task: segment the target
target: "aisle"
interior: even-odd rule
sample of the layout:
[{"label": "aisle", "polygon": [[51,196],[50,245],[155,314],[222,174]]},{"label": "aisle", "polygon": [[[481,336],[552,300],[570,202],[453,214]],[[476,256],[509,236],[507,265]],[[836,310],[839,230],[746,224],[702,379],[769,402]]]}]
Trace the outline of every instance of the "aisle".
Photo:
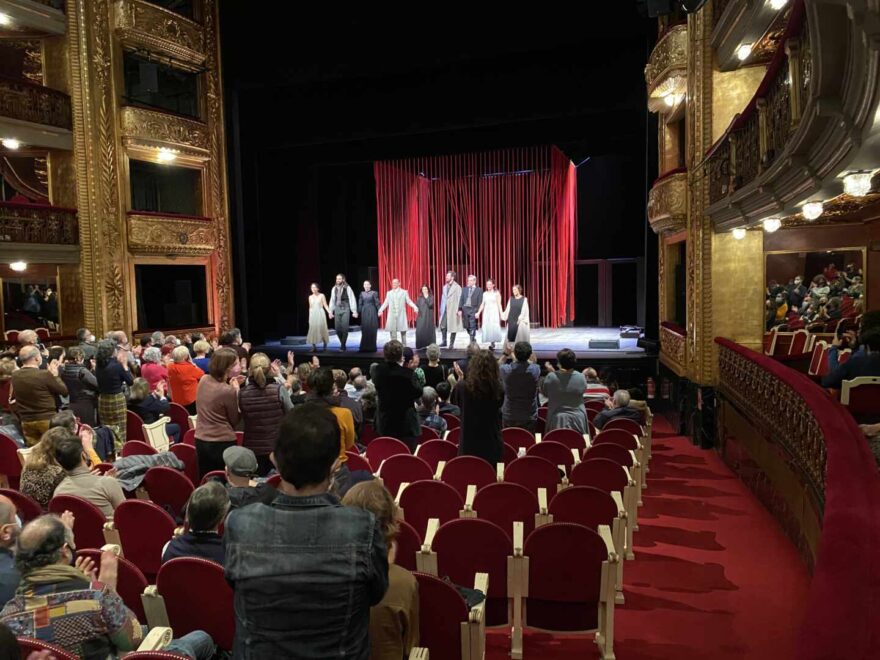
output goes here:
[{"label": "aisle", "polygon": [[[636,561],[627,562],[624,573],[626,604],[616,610],[615,652],[618,660],[667,660],[683,658],[781,660],[793,657],[794,637],[799,626],[810,578],[795,550],[772,517],[712,451],[696,449],[687,438],[673,436],[665,420],[658,420],[655,439],[652,468],[640,511],[640,529],[634,537]],[[598,658],[594,643],[584,638],[526,632],[525,659]],[[488,659],[500,660],[509,656],[506,636],[490,631]]]}]

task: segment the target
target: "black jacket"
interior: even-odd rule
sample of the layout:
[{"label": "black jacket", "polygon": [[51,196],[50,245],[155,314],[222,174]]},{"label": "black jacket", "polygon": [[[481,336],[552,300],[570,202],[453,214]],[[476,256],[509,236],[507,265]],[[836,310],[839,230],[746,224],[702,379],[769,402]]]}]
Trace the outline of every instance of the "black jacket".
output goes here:
[{"label": "black jacket", "polygon": [[[475,286],[471,298],[471,311],[476,313],[482,303],[483,295],[483,291],[479,286]],[[468,286],[462,286],[462,290],[459,303],[459,311],[464,311],[466,306],[468,291]]]},{"label": "black jacket", "polygon": [[422,396],[422,388],[414,372],[396,363],[382,362],[372,366],[371,377],[377,391],[378,405],[376,416],[376,430],[383,435],[399,438],[414,438],[420,436],[421,431],[419,418],[413,403]]}]

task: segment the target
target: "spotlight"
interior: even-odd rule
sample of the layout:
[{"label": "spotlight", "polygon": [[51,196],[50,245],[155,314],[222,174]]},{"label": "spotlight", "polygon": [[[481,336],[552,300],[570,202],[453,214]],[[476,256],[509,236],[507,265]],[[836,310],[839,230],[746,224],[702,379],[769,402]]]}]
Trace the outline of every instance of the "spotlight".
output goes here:
[{"label": "spotlight", "polygon": [[774,10],[779,10],[786,6],[789,0],[769,0],[770,7]]},{"label": "spotlight", "polygon": [[8,13],[0,12],[0,26],[7,26],[11,24],[11,18]]},{"label": "spotlight", "polygon": [[12,138],[3,138],[0,143],[4,147],[11,150],[16,150],[20,148],[21,144],[19,140]]},{"label": "spotlight", "polygon": [[666,105],[669,107],[673,107],[676,102],[676,95],[673,93],[669,93],[663,97]]},{"label": "spotlight", "polygon": [[17,261],[9,263],[9,265],[12,270],[18,272],[24,272],[27,268],[27,263],[23,261]]},{"label": "spotlight", "polygon": [[819,201],[805,203],[802,207],[802,211],[804,218],[810,221],[814,220],[821,216],[824,210],[823,202]]},{"label": "spotlight", "polygon": [[732,233],[734,238],[737,240],[741,240],[745,238],[746,234],[746,229],[743,227],[738,227],[733,229]]},{"label": "spotlight", "polygon": [[736,52],[737,56],[740,61],[744,61],[748,59],[751,53],[752,49],[752,44],[743,44],[738,48]]},{"label": "spotlight", "polygon": [[772,217],[764,220],[763,225],[764,230],[769,233],[773,233],[779,229],[781,225],[781,220],[776,217]]},{"label": "spotlight", "polygon": [[866,196],[871,190],[871,186],[872,172],[853,172],[844,176],[843,180],[845,193],[851,196],[860,197]]},{"label": "spotlight", "polygon": [[157,156],[159,161],[164,163],[168,163],[174,161],[177,157],[173,150],[166,147],[161,147]]}]

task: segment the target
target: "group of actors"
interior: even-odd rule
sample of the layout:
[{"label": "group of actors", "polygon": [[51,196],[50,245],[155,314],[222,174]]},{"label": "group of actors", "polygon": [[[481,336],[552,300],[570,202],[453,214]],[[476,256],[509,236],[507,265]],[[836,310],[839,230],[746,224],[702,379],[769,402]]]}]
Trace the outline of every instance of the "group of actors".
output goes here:
[{"label": "group of actors", "polygon": [[[316,352],[318,343],[323,343],[325,351],[329,340],[327,317],[333,320],[342,351],[347,351],[346,343],[352,318],[359,319],[361,331],[360,352],[376,352],[380,316],[387,311],[384,329],[389,332],[391,339],[398,339],[405,345],[408,328],[407,307],[417,311],[416,332],[416,349],[436,343],[435,298],[429,285],[423,285],[414,303],[407,290],[401,288],[399,279],[394,278],[382,304],[370,281],[363,282],[363,291],[356,298],[344,275],[338,274],[328,302],[316,283],[312,283],[309,299],[309,327],[307,340]],[[528,301],[520,284],[514,284],[505,308],[501,307],[501,296],[492,278],[486,280],[484,289],[477,285],[477,276],[470,275],[464,288],[456,281],[457,275],[454,271],[447,271],[439,305],[439,325],[442,336],[441,348],[454,348],[457,333],[466,331],[471,342],[477,342],[478,321],[482,321],[479,340],[494,351],[496,343],[512,343],[530,340],[530,325]],[[502,322],[506,322],[506,332],[502,330]]]}]

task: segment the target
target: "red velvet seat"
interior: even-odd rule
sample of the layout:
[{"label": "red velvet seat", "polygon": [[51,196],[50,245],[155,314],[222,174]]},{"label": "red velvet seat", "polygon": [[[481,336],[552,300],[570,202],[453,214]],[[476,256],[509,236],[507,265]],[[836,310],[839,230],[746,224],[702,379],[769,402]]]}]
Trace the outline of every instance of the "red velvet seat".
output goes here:
[{"label": "red velvet seat", "polygon": [[236,431],[235,433],[235,437],[236,443],[238,446],[242,446],[244,441],[244,432],[242,431]]},{"label": "red velvet seat", "polygon": [[147,443],[139,440],[129,440],[123,444],[122,453],[122,457],[125,457],[137,455],[153,455],[158,453],[156,449]]},{"label": "red velvet seat", "polygon": [[[529,448],[527,454],[529,456],[537,456],[545,459],[558,466],[563,465],[568,475],[574,462],[574,456],[570,448],[563,444],[552,440],[545,440]],[[547,494],[552,496],[552,493]]]},{"label": "red velvet seat", "polygon": [[417,447],[415,455],[423,459],[431,466],[432,470],[436,471],[439,461],[450,461],[458,455],[458,447],[454,444],[445,440],[430,440],[421,444]]},{"label": "red velvet seat", "polygon": [[69,510],[75,516],[74,527],[74,537],[77,548],[86,549],[100,548],[106,543],[103,531],[104,525],[107,521],[106,517],[98,507],[83,498],[71,495],[56,495],[49,501],[48,512],[60,515]]},{"label": "red velvet seat", "polygon": [[453,429],[461,427],[461,421],[459,417],[451,413],[441,413],[441,417],[447,422],[447,430],[451,431]]},{"label": "red velvet seat", "polygon": [[593,486],[606,492],[619,491],[623,494],[629,482],[625,469],[613,461],[605,458],[590,458],[588,455],[586,459],[574,467],[569,481],[572,485]]},{"label": "red velvet seat", "polygon": [[134,563],[150,581],[154,580],[160,566],[162,549],[174,534],[175,521],[168,513],[154,503],[143,500],[131,499],[122,503],[115,511],[113,525],[119,533],[125,557]]},{"label": "red velvet seat", "polygon": [[457,447],[460,443],[461,427],[457,427],[453,429],[449,429],[447,434],[444,439],[449,442],[453,443]]},{"label": "red velvet seat", "polygon": [[189,428],[189,412],[185,407],[178,403],[170,402],[168,410],[166,414],[170,419],[171,423],[174,423],[178,425],[182,432]]},{"label": "red velvet seat", "polygon": [[584,437],[584,435],[573,429],[563,428],[552,430],[542,437],[542,442],[546,442],[550,441],[557,442],[571,448],[576,449],[580,454],[587,445],[587,441]]},{"label": "red velvet seat", "polygon": [[552,498],[553,494],[557,491],[557,487],[560,482],[560,476],[558,467],[544,458],[528,455],[517,459],[507,466],[504,475],[504,480],[522,485],[537,495],[538,488],[546,488],[548,499]]},{"label": "red velvet seat", "polygon": [[189,660],[187,656],[181,655],[176,653],[172,653],[164,651],[137,651],[125,654],[125,660]]},{"label": "red velvet seat", "polygon": [[216,563],[202,558],[184,557],[171,560],[163,564],[157,575],[156,584],[159,594],[163,596],[170,624],[174,631],[175,636],[179,637],[195,630],[202,630],[208,633],[220,649],[231,651],[235,632],[235,619],[233,601],[233,591],[225,579],[223,567]]},{"label": "red velvet seat", "polygon": [[588,407],[586,410],[588,422],[592,423],[600,412]]},{"label": "red velvet seat", "polygon": [[2,488],[0,494],[9,498],[14,504],[22,523],[26,523],[43,514],[42,506],[31,497],[17,490]]},{"label": "red velvet seat", "polygon": [[346,452],[347,459],[346,464],[350,471],[357,471],[364,470],[372,473],[373,471],[367,460],[355,452],[351,451]]},{"label": "red velvet seat", "polygon": [[508,465],[512,462],[518,457],[518,450],[513,447],[509,444],[503,442],[502,449],[502,461],[506,467]]},{"label": "red velvet seat", "polygon": [[534,434],[525,429],[513,427],[502,429],[502,440],[517,450],[522,446],[527,449],[535,444],[536,440]]},{"label": "red velvet seat", "polygon": [[[17,452],[19,447],[17,443],[12,438],[5,434],[0,433],[0,475],[6,477],[7,487],[18,490],[20,486],[20,477],[22,469],[21,461]],[[2,485],[2,478],[0,478],[0,485]]]},{"label": "red velvet seat", "polygon": [[144,421],[138,414],[131,410],[127,410],[126,439],[127,441],[136,440],[146,442],[146,437],[143,428]]},{"label": "red velvet seat", "polygon": [[197,451],[192,445],[178,443],[171,446],[169,450],[179,459],[183,462],[185,466],[184,473],[190,480],[193,485],[199,483],[199,473]]},{"label": "red velvet seat", "polygon": [[857,420],[861,417],[868,417],[873,418],[880,415],[880,377],[874,376],[865,376],[850,380],[843,381],[843,386],[841,392],[841,402]]},{"label": "red velvet seat", "polygon": [[553,517],[554,522],[565,522],[583,525],[595,531],[601,525],[613,526],[614,519],[619,515],[618,507],[610,494],[598,488],[586,486],[572,486],[561,491],[554,496],[549,505],[549,512]]},{"label": "red velvet seat", "polygon": [[[146,578],[137,566],[124,557],[118,557],[118,578],[116,591],[123,600],[126,606],[134,612],[139,622],[145,623],[146,619],[141,598],[144,590],[149,584]],[[77,551],[77,555],[90,558],[94,561],[96,569],[99,573],[102,553],[100,549],[85,549]]]},{"label": "red velvet seat", "polygon": [[593,446],[605,443],[612,443],[633,451],[637,451],[640,446],[638,439],[633,433],[620,429],[611,429],[607,430],[603,429],[593,439]]},{"label": "red velvet seat", "polygon": [[382,480],[385,487],[394,498],[397,493],[402,482],[413,482],[432,479],[434,474],[427,462],[420,458],[409,454],[397,454],[386,459],[383,463],[378,475]]},{"label": "red velvet seat", "polygon": [[486,625],[493,626],[508,623],[507,572],[508,557],[513,555],[512,537],[497,525],[485,519],[471,518],[460,518],[441,525],[433,539],[432,549],[437,555],[438,575],[451,578],[453,583],[464,586],[473,585],[476,573],[488,573],[490,577],[486,611]]},{"label": "red velvet seat", "polygon": [[368,461],[374,473],[378,471],[382,461],[399,454],[409,454],[411,453],[407,445],[397,439],[386,436],[382,436],[373,440],[367,448],[365,454]]},{"label": "red velvet seat", "polygon": [[617,464],[628,468],[632,468],[634,464],[634,456],[631,451],[615,443],[602,443],[594,445],[584,452],[583,460],[600,458],[611,460]]},{"label": "red velvet seat", "polygon": [[535,433],[543,434],[545,431],[546,423],[546,419],[539,417],[535,422]]},{"label": "red velvet seat", "polygon": [[426,442],[430,440],[440,439],[441,437],[440,433],[435,429],[427,426],[421,425],[421,433],[419,443]]},{"label": "red velvet seat", "polygon": [[376,431],[373,424],[369,422],[364,422],[361,429],[359,440],[360,444],[366,447],[376,438],[381,436]]},{"label": "red velvet seat", "polygon": [[539,420],[540,419],[546,421],[548,413],[548,409],[546,406],[542,406],[540,407],[539,407],[537,412]]},{"label": "red velvet seat", "polygon": [[49,656],[50,660],[78,660],[78,656],[70,653],[59,646],[36,639],[27,637],[17,637],[18,646],[21,653],[21,659],[26,660],[33,653],[44,651],[49,651],[51,655]]},{"label": "red velvet seat", "polygon": [[640,437],[644,435],[644,431],[641,425],[633,419],[623,418],[617,417],[619,418],[613,418],[605,423],[602,430],[604,432],[617,429],[625,431],[629,433]]},{"label": "red velvet seat", "polygon": [[143,480],[143,485],[153,502],[169,512],[173,517],[182,518],[182,512],[186,503],[193,491],[193,483],[181,472],[172,468],[163,466],[156,466],[148,469]]},{"label": "red velvet seat", "polygon": [[601,412],[606,409],[606,406],[604,400],[589,400],[591,401],[586,401],[584,405],[587,410],[592,410],[596,412],[596,413]]},{"label": "red velvet seat", "polygon": [[396,540],[397,548],[395,559],[396,564],[411,571],[415,571],[417,567],[416,556],[420,549],[423,541],[421,536],[414,527],[404,520],[398,520],[399,532]]},{"label": "red velvet seat", "polygon": [[411,483],[403,492],[398,503],[403,510],[405,520],[413,526],[420,535],[424,538],[429,518],[438,518],[441,524],[450,520],[458,518],[459,514],[463,507],[463,499],[453,487],[442,482],[431,480],[423,480]]},{"label": "red velvet seat", "polygon": [[92,466],[92,469],[97,471],[102,475],[114,468],[112,463],[103,462]]},{"label": "red velvet seat", "polygon": [[469,485],[476,485],[478,490],[482,487],[497,481],[496,470],[487,462],[481,458],[473,456],[457,456],[447,463],[441,475],[441,480],[454,488],[464,500]]},{"label": "red velvet seat", "polygon": [[11,378],[6,378],[0,381],[0,410],[6,412],[10,411],[9,397],[11,386]]},{"label": "red velvet seat", "polygon": [[473,507],[479,518],[491,521],[501,528],[508,534],[513,535],[513,522],[523,522],[526,537],[535,527],[535,516],[539,511],[539,504],[536,494],[519,484],[508,482],[497,482],[488,485],[478,491],[474,501]]},{"label": "red velvet seat", "polygon": [[267,482],[271,487],[277,488],[280,486],[282,479],[280,474],[277,473],[268,478]]},{"label": "red velvet seat", "polygon": [[202,485],[206,483],[210,480],[222,480],[223,484],[227,482],[226,474],[225,470],[214,470],[205,474],[198,485]]},{"label": "red velvet seat", "polygon": [[191,446],[195,446],[195,441],[196,429],[188,428],[184,433],[181,443],[186,444]]},{"label": "red velvet seat", "polygon": [[466,602],[452,584],[434,576],[424,573],[414,572],[418,584],[420,633],[419,646],[429,649],[430,658],[441,658],[445,660],[455,660],[462,657],[462,644],[461,637],[462,623],[468,622],[469,612]]}]

